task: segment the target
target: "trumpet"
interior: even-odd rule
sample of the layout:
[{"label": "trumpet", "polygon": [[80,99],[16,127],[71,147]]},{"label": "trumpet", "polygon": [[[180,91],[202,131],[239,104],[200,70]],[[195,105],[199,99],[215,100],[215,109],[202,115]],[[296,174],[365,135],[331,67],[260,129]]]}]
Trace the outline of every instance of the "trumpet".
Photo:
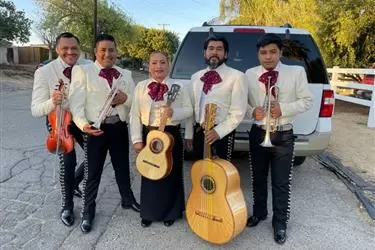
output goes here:
[{"label": "trumpet", "polygon": [[97,129],[100,129],[100,127],[102,123],[106,118],[106,117],[110,115],[114,108],[111,105],[116,95],[119,88],[119,86],[118,82],[121,77],[121,75],[117,78],[119,79],[113,79],[113,82],[111,90],[102,109],[101,110],[99,116],[97,120],[92,126]]},{"label": "trumpet", "polygon": [[278,127],[279,119],[275,119],[271,130],[271,106],[272,92],[274,88],[275,90],[275,96],[274,100],[278,102],[278,97],[279,87],[275,85],[270,87],[270,81],[271,77],[269,77],[268,80],[268,94],[266,95],[264,104],[266,111],[266,132],[264,140],[260,145],[263,147],[274,147],[274,146],[271,141],[270,137],[270,133],[278,130]]}]

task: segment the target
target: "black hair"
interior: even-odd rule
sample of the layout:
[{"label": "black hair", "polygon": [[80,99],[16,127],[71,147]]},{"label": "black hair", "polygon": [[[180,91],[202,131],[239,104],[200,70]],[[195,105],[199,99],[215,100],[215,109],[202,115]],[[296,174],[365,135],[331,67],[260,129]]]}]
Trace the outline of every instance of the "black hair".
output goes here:
[{"label": "black hair", "polygon": [[76,39],[77,43],[80,44],[80,42],[78,38],[78,37],[73,34],[69,32],[65,32],[63,33],[62,33],[56,37],[56,46],[57,46],[61,38],[72,38]]},{"label": "black hair", "polygon": [[115,45],[116,46],[115,38],[111,35],[107,34],[105,34],[104,33],[99,35],[95,38],[95,47],[97,47],[97,44],[102,41],[112,41]]},{"label": "black hair", "polygon": [[267,33],[269,34],[266,34],[259,39],[256,45],[257,50],[258,52],[260,48],[270,44],[276,44],[279,49],[281,50],[283,47],[283,43],[281,38],[277,35],[272,33]]},{"label": "black hair", "polygon": [[209,37],[208,37],[204,43],[204,50],[208,50],[207,49],[209,42],[214,41],[218,41],[222,42],[224,47],[225,53],[228,53],[229,51],[229,44],[226,38],[223,37],[211,36]]}]

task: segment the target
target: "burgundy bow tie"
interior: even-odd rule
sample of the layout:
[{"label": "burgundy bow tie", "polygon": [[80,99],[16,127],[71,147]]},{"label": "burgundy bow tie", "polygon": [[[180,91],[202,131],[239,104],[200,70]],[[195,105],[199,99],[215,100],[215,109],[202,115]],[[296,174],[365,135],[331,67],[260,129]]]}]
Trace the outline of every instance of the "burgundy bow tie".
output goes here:
[{"label": "burgundy bow tie", "polygon": [[108,82],[109,86],[112,87],[113,79],[113,78],[118,79],[120,75],[120,73],[117,69],[113,68],[108,68],[104,69],[104,68],[100,70],[99,76],[105,78]]},{"label": "burgundy bow tie", "polygon": [[66,67],[63,71],[64,76],[66,76],[70,81],[71,79],[72,66],[68,67]]},{"label": "burgundy bow tie", "polygon": [[205,73],[200,79],[204,82],[203,91],[206,95],[207,94],[209,90],[210,91],[213,85],[221,82],[222,80],[219,74],[215,71],[209,71]]},{"label": "burgundy bow tie", "polygon": [[[266,95],[268,95],[268,88],[273,86],[276,84],[279,72],[277,71],[269,71],[264,73],[257,79],[265,85],[266,92]],[[276,96],[276,92],[274,87],[272,90],[272,95],[275,96]],[[269,78],[270,76],[270,80],[269,82]],[[270,84],[270,86],[267,85]]]},{"label": "burgundy bow tie", "polygon": [[165,84],[160,83],[156,82],[153,82],[148,85],[149,91],[148,93],[152,100],[156,102],[157,101],[163,101],[164,99],[164,94],[168,92],[168,86]]}]

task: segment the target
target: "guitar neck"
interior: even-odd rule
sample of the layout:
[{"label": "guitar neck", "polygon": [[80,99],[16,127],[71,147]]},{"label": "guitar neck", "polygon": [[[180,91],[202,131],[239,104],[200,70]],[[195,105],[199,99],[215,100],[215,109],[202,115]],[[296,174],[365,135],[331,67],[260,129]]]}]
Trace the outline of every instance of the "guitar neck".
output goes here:
[{"label": "guitar neck", "polygon": [[[160,121],[159,129],[157,130],[162,131],[166,130],[165,129],[165,128],[167,121],[168,117],[168,113],[166,112],[162,112],[161,118]],[[168,100],[166,106],[169,107],[171,106],[171,102],[172,101]]]},{"label": "guitar neck", "polygon": [[204,143],[204,149],[203,154],[205,160],[207,158],[210,159],[212,158],[211,148],[211,145],[208,143]]}]

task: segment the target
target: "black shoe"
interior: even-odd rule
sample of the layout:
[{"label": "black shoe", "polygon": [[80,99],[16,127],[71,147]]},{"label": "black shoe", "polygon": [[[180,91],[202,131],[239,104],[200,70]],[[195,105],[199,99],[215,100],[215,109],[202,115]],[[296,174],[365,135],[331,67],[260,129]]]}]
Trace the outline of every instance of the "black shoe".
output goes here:
[{"label": "black shoe", "polygon": [[286,230],[282,229],[274,229],[274,240],[279,244],[284,244],[286,240]]},{"label": "black shoe", "polygon": [[121,207],[124,209],[131,209],[135,211],[136,212],[140,212],[140,204],[138,203],[134,200],[131,204],[127,204],[123,202],[121,203]]},{"label": "black shoe", "polygon": [[80,187],[76,187],[74,190],[74,196],[79,197],[77,198],[82,198],[82,191],[78,188]]},{"label": "black shoe", "polygon": [[166,220],[168,221],[164,221],[164,225],[168,227],[174,224],[175,221],[173,220]]},{"label": "black shoe", "polygon": [[144,228],[149,227],[152,223],[152,221],[143,219],[141,221],[141,226]]},{"label": "black shoe", "polygon": [[63,210],[61,213],[61,221],[67,226],[72,226],[74,223],[74,214],[72,210]]},{"label": "black shoe", "polygon": [[89,233],[91,231],[92,227],[92,220],[88,219],[83,219],[81,222],[80,227],[82,232],[85,233]]},{"label": "black shoe", "polygon": [[249,227],[253,227],[257,226],[259,222],[266,219],[268,217],[266,216],[262,217],[252,216],[248,218],[246,226]]}]

